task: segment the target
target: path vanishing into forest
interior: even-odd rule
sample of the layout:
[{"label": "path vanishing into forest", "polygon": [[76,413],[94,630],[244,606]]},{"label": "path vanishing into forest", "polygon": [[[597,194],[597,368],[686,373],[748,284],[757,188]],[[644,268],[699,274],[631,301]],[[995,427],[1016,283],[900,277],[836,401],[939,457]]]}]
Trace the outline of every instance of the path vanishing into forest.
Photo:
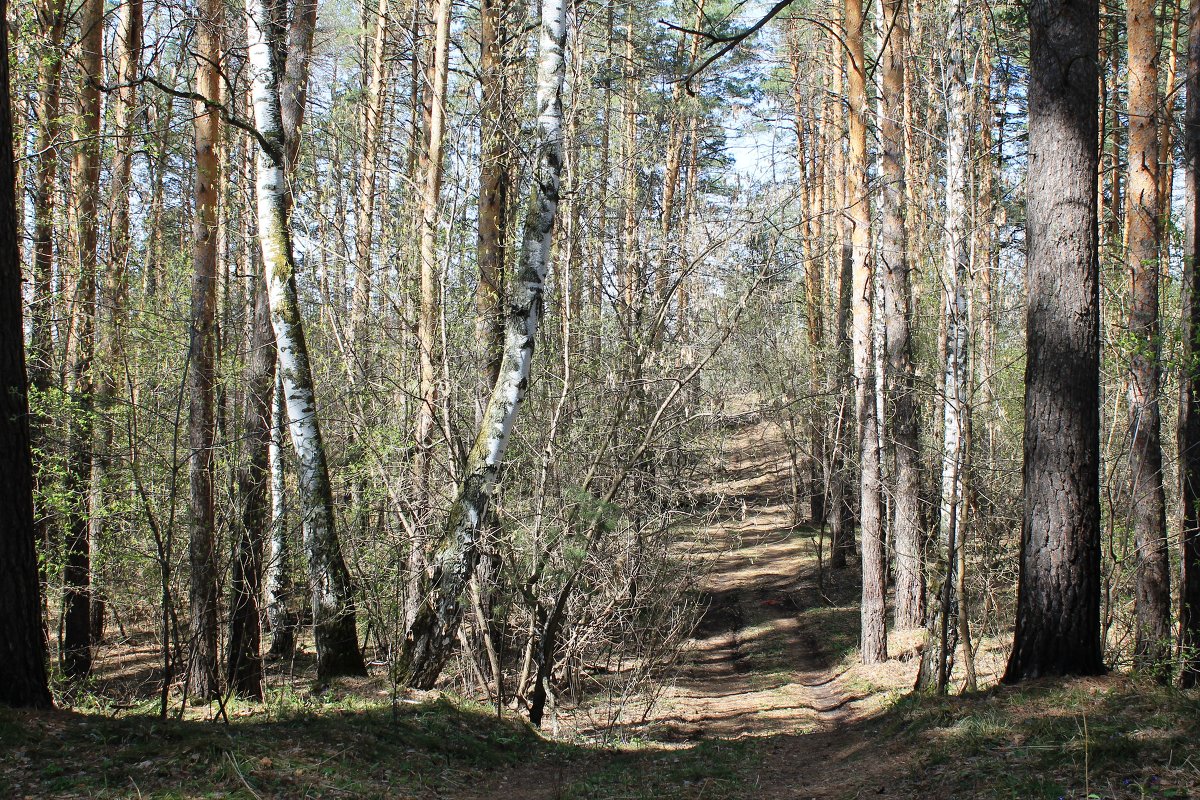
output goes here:
[{"label": "path vanishing into forest", "polygon": [[727,440],[709,490],[730,510],[703,535],[700,555],[710,566],[701,587],[708,607],[687,647],[680,676],[653,711],[650,726],[662,740],[761,738],[759,784],[766,797],[842,797],[862,786],[870,795],[887,791],[886,776],[906,770],[875,741],[871,724],[876,699],[846,684],[844,659],[858,639],[858,583],[853,568],[834,572],[818,565],[816,530],[794,526],[788,457],[778,432],[771,425],[759,424],[737,430]]},{"label": "path vanishing into forest", "polygon": [[[857,571],[818,569],[816,530],[793,526],[788,459],[778,433],[764,423],[734,430],[723,447],[719,465],[706,490],[719,502],[717,517],[687,546],[704,565],[700,588],[705,611],[684,650],[676,680],[660,696],[644,722],[625,731],[654,748],[690,748],[703,743],[738,742],[747,758],[738,768],[743,789],[763,798],[835,798],[859,796],[902,796],[897,784],[909,771],[909,755],[882,748],[875,720],[879,697],[847,683],[846,655],[858,645]],[[526,776],[508,775],[501,786],[524,796],[556,798],[561,784],[579,780],[593,765],[574,763],[550,786],[539,787]],[[723,797],[722,784],[696,780],[695,797]],[[892,669],[908,672],[908,665],[893,665]]]}]

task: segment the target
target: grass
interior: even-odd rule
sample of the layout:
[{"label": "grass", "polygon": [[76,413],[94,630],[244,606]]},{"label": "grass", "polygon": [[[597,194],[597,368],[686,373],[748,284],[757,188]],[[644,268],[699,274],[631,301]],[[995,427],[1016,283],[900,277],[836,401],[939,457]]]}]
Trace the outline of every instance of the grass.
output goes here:
[{"label": "grass", "polygon": [[1190,797],[1200,788],[1200,695],[1116,676],[1104,678],[1038,682],[1022,687],[1002,687],[968,698],[904,697],[887,713],[884,736],[912,738],[924,742],[923,770],[912,779],[915,789],[958,797],[1071,798]]},{"label": "grass", "polygon": [[484,785],[509,791],[513,797],[544,796],[567,799],[683,798],[696,796],[697,787],[705,786],[709,797],[737,797],[738,772],[754,761],[744,743],[709,741],[687,749],[666,749],[647,742],[617,749],[548,740],[513,718],[497,719],[493,711],[442,697],[417,704],[401,703],[394,711],[389,704],[351,695],[328,701],[289,702],[285,707],[231,706],[229,723],[195,719],[162,721],[140,709],[114,716],[93,705],[85,711],[25,712],[0,711],[0,797],[108,798],[405,797],[483,797]]}]

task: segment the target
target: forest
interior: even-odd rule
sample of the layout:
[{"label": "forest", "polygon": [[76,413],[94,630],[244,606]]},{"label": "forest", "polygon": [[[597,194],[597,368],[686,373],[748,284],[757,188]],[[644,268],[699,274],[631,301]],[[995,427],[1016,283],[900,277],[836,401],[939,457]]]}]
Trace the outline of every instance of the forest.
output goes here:
[{"label": "forest", "polygon": [[115,0],[0,0],[0,722],[0,794],[5,797],[820,798],[861,797],[1131,798],[1200,796],[1200,3],[1174,0]]}]

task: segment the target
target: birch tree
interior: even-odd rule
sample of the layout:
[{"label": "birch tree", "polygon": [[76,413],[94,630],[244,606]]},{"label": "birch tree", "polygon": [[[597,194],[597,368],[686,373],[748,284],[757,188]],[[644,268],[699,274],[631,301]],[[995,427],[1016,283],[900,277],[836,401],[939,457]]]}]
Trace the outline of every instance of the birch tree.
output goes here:
[{"label": "birch tree", "polygon": [[969,101],[965,64],[965,50],[969,41],[964,3],[956,0],[951,3],[948,35],[946,129],[945,237],[941,287],[947,341],[944,368],[942,411],[943,437],[939,509],[940,585],[938,589],[936,612],[930,615],[929,633],[917,682],[917,689],[936,688],[938,693],[946,692],[958,639],[958,556],[963,533],[959,530],[965,483],[969,331],[967,281],[971,261],[968,209],[969,197],[967,179],[970,168],[967,146],[970,132]]},{"label": "birch tree", "polygon": [[285,142],[280,109],[279,78],[273,52],[271,8],[265,0],[253,0],[247,14],[248,61],[251,74],[255,125],[259,139],[256,182],[258,234],[266,279],[271,319],[278,351],[278,366],[289,422],[289,431],[297,459],[298,480],[318,664],[318,681],[324,682],[335,676],[365,674],[365,665],[359,650],[350,577],[342,555],[335,526],[333,499],[296,286],[295,266],[286,203]]},{"label": "birch tree", "polygon": [[541,12],[537,74],[536,162],[518,263],[511,289],[505,323],[504,349],[499,373],[452,505],[441,544],[432,563],[427,588],[407,635],[398,668],[404,682],[419,689],[432,687],[450,655],[462,617],[464,594],[479,556],[479,534],[520,406],[529,384],[536,333],[542,317],[544,288],[558,203],[563,157],[562,126],[562,90],[565,72],[566,0],[543,0]]}]

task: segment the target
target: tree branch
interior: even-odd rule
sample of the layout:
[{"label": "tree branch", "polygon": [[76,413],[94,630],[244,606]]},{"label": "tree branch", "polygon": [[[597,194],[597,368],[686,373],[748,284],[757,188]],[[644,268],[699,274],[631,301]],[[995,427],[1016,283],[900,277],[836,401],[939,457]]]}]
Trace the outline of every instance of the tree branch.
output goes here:
[{"label": "tree branch", "polygon": [[[221,116],[229,125],[242,130],[252,135],[267,154],[274,160],[282,159],[282,153],[279,146],[271,142],[250,122],[230,112],[225,105],[210,99],[196,92],[179,90],[165,84],[150,75],[141,77],[135,84],[146,83],[175,98],[189,100],[200,103],[207,109],[214,109],[220,112]],[[104,87],[106,92],[124,87],[118,86]]]}]

